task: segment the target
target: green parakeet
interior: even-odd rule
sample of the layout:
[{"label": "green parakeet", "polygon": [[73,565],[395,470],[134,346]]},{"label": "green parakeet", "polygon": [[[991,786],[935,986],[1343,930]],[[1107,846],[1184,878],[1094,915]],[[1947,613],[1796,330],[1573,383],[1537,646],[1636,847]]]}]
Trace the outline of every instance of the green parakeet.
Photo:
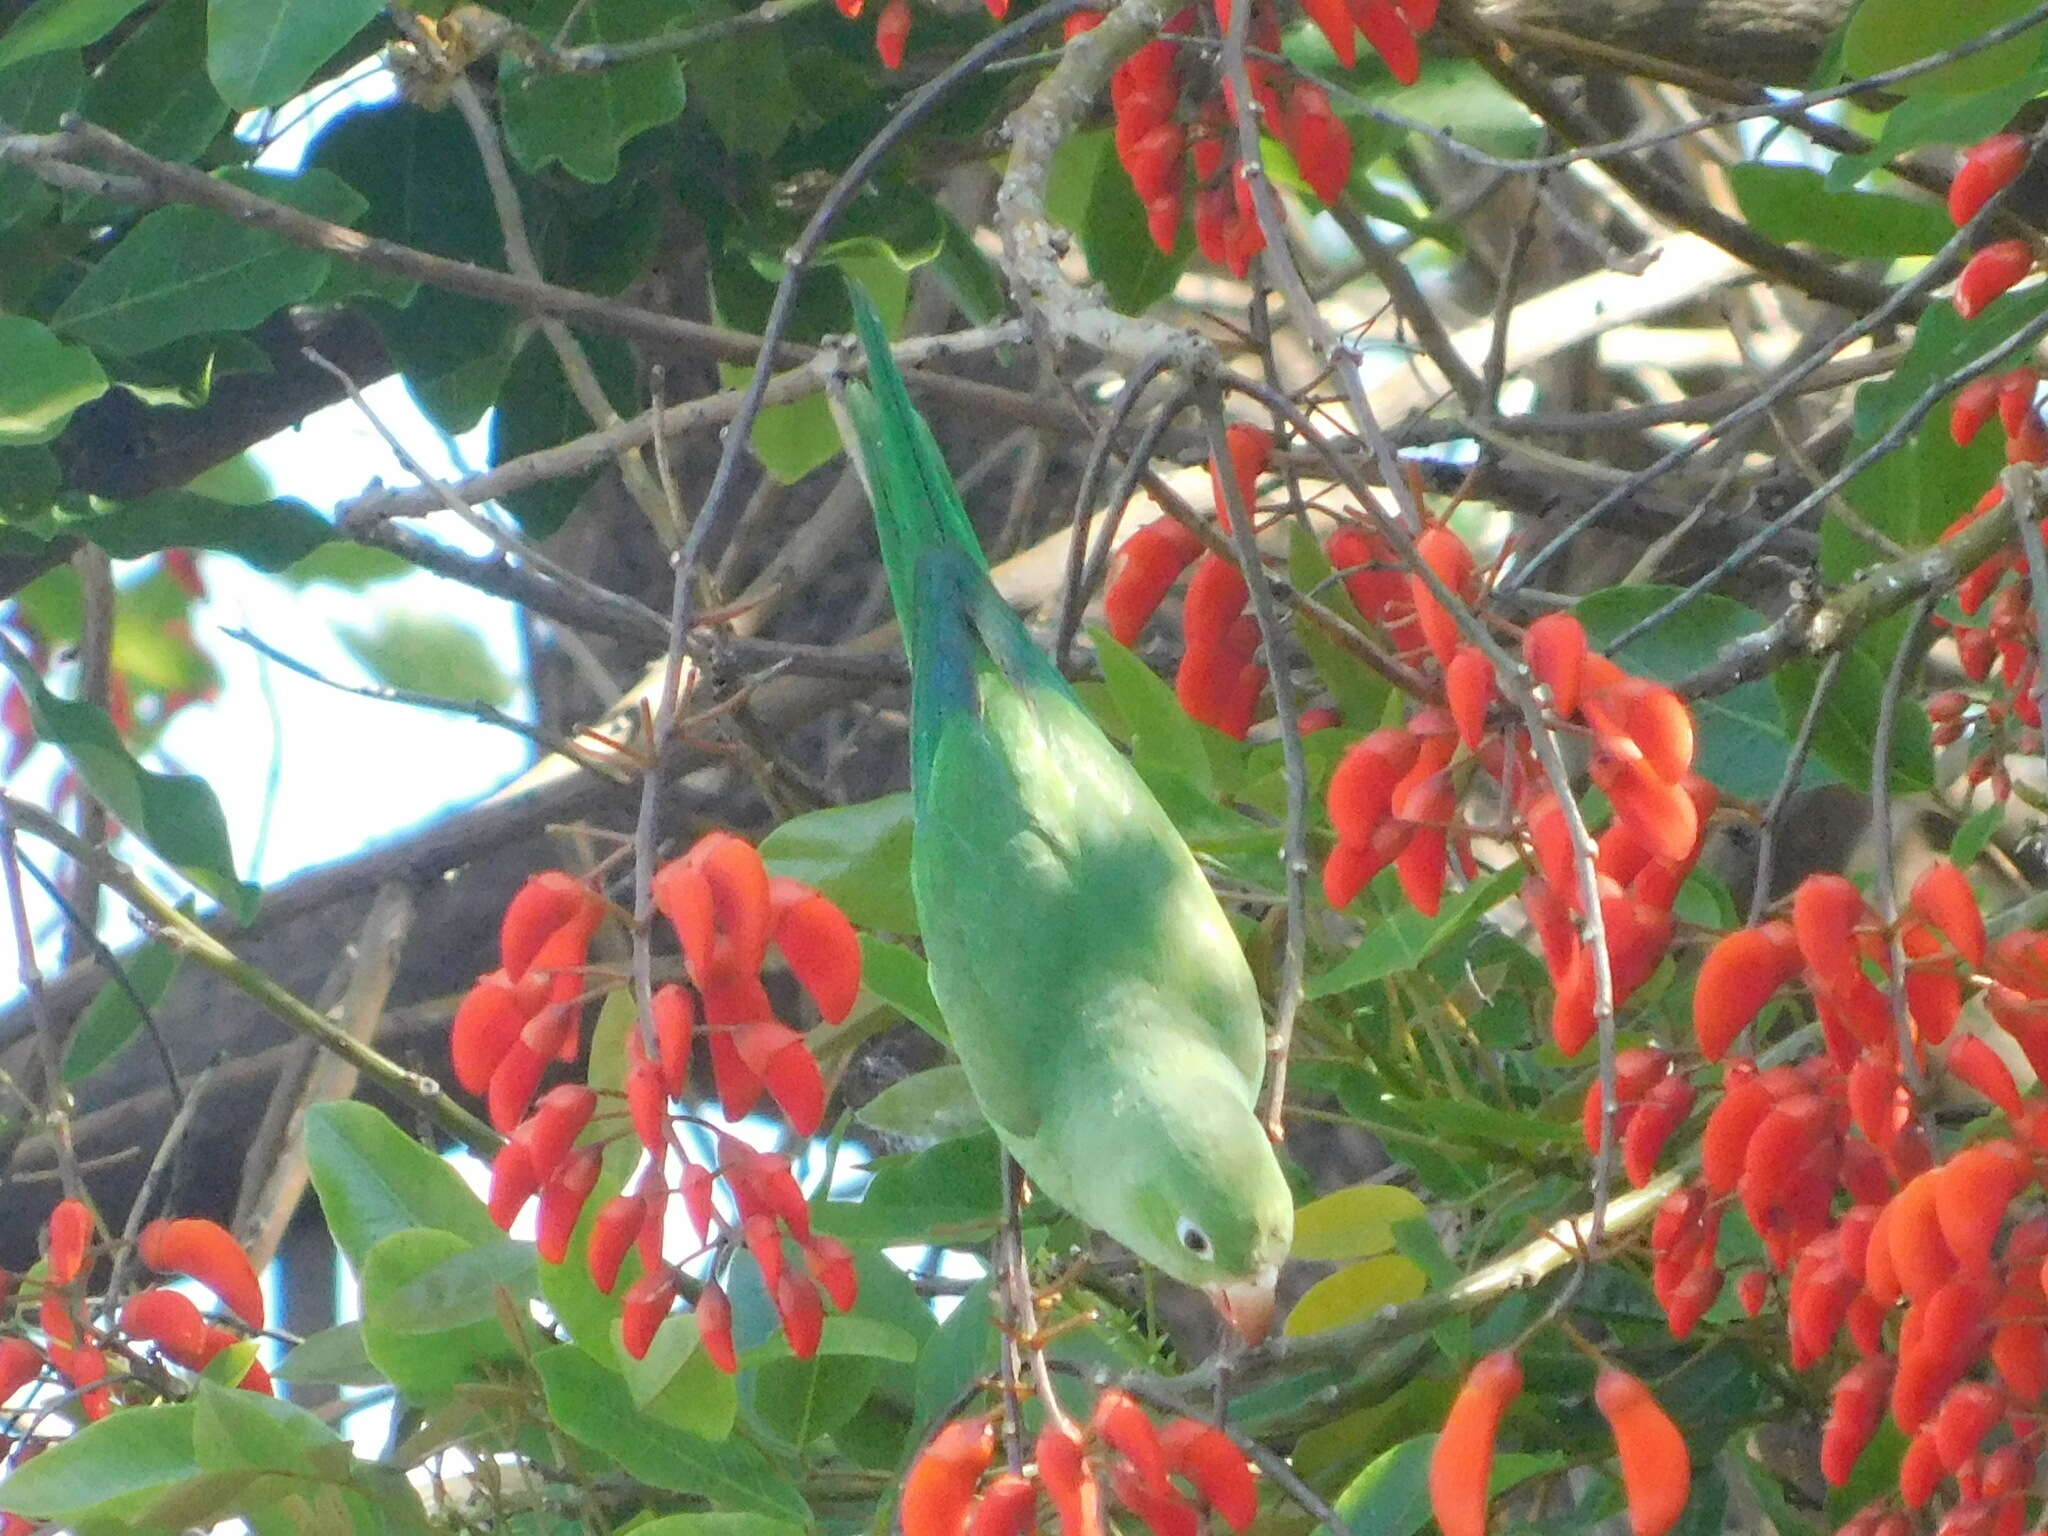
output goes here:
[{"label": "green parakeet", "polygon": [[1204,1290],[1241,1335],[1256,1342],[1271,1326],[1276,1272],[1292,1241],[1293,1199],[1254,1107],[1265,1065],[1261,1002],[1239,944],[1189,849],[1133,766],[1107,739],[989,580],[985,558],[933,437],[911,401],[872,306],[856,291],[853,302],[872,382],[846,388],[853,452],[875,511],[890,590],[912,664],[913,885],[934,993],[974,1094],[1006,1147],[1046,1195],[1176,1279]]}]

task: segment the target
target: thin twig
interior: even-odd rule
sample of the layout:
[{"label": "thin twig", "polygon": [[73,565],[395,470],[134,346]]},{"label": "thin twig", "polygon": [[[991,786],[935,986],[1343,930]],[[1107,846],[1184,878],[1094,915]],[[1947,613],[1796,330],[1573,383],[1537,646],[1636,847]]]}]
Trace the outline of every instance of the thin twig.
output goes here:
[{"label": "thin twig", "polygon": [[1781,777],[1761,816],[1756,854],[1756,868],[1745,923],[1752,927],[1758,925],[1769,904],[1773,880],[1777,831],[1786,809],[1801,780],[1806,761],[1848,651],[1840,649],[1827,656],[1816,679],[1814,689],[1790,747]]},{"label": "thin twig", "polygon": [[1898,712],[1907,682],[1924,656],[1927,623],[1940,598],[1934,593],[1921,598],[1901,638],[1881,694],[1871,755],[1871,821],[1878,842],[1872,890],[1879,918],[1890,938],[1890,973],[1887,987],[1896,1033],[1901,1072],[1917,1096],[1923,1087],[1913,1023],[1904,987],[1907,960],[1899,932],[1895,861],[1895,831],[1892,820],[1891,793],[1892,762]]},{"label": "thin twig", "polygon": [[[0,883],[4,883],[23,985],[36,1026],[46,1099],[40,1110],[53,1140],[63,1189],[68,1198],[83,1199],[85,1195],[70,1125],[72,1098],[62,1072],[63,1038],[61,1027],[49,1007],[22,883],[17,838],[17,808],[12,798],[0,794]],[[91,865],[99,847],[73,839],[66,833],[81,867]]]},{"label": "thin twig", "polygon": [[1263,1115],[1267,1135],[1276,1145],[1284,1140],[1288,1062],[1295,1021],[1303,995],[1310,867],[1308,836],[1310,777],[1292,676],[1292,655],[1258,547],[1254,507],[1247,505],[1238,477],[1230,471],[1230,455],[1220,387],[1211,379],[1201,387],[1200,403],[1239,565],[1248,587],[1251,607],[1265,653],[1284,763],[1286,799],[1282,849],[1285,898],[1285,927],[1280,974],[1271,1027],[1266,1037],[1266,1091]]}]

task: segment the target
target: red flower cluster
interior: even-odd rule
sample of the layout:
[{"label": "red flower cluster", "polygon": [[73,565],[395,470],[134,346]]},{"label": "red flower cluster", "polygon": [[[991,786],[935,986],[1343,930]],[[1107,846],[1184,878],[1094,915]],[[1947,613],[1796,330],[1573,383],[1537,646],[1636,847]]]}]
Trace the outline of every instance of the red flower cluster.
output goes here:
[{"label": "red flower cluster", "polygon": [[[197,1373],[217,1356],[265,1326],[261,1290],[249,1257],[224,1228],[206,1219],[155,1220],[142,1230],[137,1253],[151,1269],[197,1280],[209,1287],[243,1327],[240,1331],[211,1322],[187,1296],[164,1288],[145,1289],[128,1298],[120,1310],[117,1333],[131,1342],[153,1344],[166,1360]],[[115,1371],[117,1339],[92,1323],[83,1285],[93,1266],[96,1220],[89,1206],[75,1198],[65,1198],[52,1209],[45,1230],[45,1279],[36,1316],[43,1341],[16,1334],[0,1340],[0,1404],[41,1376],[46,1364],[72,1387],[80,1414],[89,1422],[104,1418],[117,1406],[116,1392],[129,1378]],[[273,1388],[265,1367],[252,1359],[238,1384],[266,1394]],[[40,1441],[14,1447],[17,1462],[41,1448]]]},{"label": "red flower cluster", "polygon": [[[2027,142],[2020,134],[2004,133],[1980,143],[1969,152],[1950,187],[1948,206],[1952,219],[1959,227],[1975,217],[1989,199],[2014,181],[2025,168],[2028,156]],[[1957,284],[1954,308],[1967,321],[2033,271],[2037,255],[2031,242],[2021,237],[1996,242],[1976,252],[1964,267]]]},{"label": "red flower cluster", "polygon": [[987,1414],[943,1425],[914,1462],[902,1490],[900,1513],[905,1536],[1020,1536],[1036,1528],[1041,1494],[1051,1503],[1064,1536],[1107,1536],[1103,1482],[1119,1503],[1158,1536],[1195,1536],[1201,1529],[1200,1507],[1211,1509],[1237,1533],[1245,1532],[1257,1516],[1259,1502],[1253,1467],[1226,1433],[1200,1421],[1182,1418],[1158,1427],[1135,1397],[1115,1388],[1099,1393],[1086,1427],[1050,1420],[1037,1438],[1034,1464],[1022,1472],[1004,1471],[983,1483],[998,1450],[995,1420]]},{"label": "red flower cluster", "polygon": [[[665,984],[652,997],[651,1014],[628,1036],[623,1106],[600,1115],[601,1095],[582,1083],[564,1082],[531,1102],[546,1056],[582,1008],[584,959],[606,905],[595,893],[559,870],[537,875],[513,898],[501,935],[502,969],[481,980],[455,1018],[455,1060],[465,1087],[487,1081],[495,1121],[503,1111],[517,1119],[492,1168],[490,1215],[507,1229],[537,1193],[537,1249],[551,1263],[563,1263],[600,1177],[605,1147],[630,1132],[649,1157],[633,1188],[606,1201],[593,1220],[585,1257],[592,1279],[608,1294],[616,1288],[627,1257],[637,1249],[644,1273],[626,1291],[621,1322],[628,1352],[643,1356],[683,1288],[663,1255],[668,1205],[677,1196],[716,1270],[743,1245],[755,1258],[795,1354],[808,1358],[819,1345],[825,1296],[845,1311],[858,1290],[851,1253],[833,1238],[811,1232],[809,1207],[788,1161],[721,1134],[716,1169],[690,1163],[673,1131],[676,1100],[688,1093],[693,1043],[701,1013],[716,1088],[728,1121],[746,1117],[768,1095],[800,1136],[813,1136],[822,1125],[826,1087],[804,1037],[777,1018],[760,976],[772,945],[825,1019],[836,1024],[849,1014],[858,996],[862,961],[858,935],[837,906],[805,884],[770,876],[754,846],[729,833],[713,832],[654,873],[653,898],[677,937],[690,986]],[[718,1284],[706,1283],[695,1306],[706,1349],[726,1370],[736,1369],[729,1307]],[[785,1235],[799,1247],[805,1271],[786,1265]],[[717,1209],[718,1183],[727,1189],[732,1214]],[[682,1168],[673,1188],[667,1181],[672,1155]]]},{"label": "red flower cluster", "polygon": [[[1944,746],[1969,736],[1975,749],[1964,773],[1967,785],[1989,784],[1994,800],[2003,804],[2013,789],[2005,758],[2014,753],[2039,754],[2042,743],[2038,643],[2031,609],[2032,587],[2025,559],[2011,542],[1972,569],[1957,585],[1956,598],[1966,620],[1937,616],[1935,622],[1950,632],[1962,671],[1973,684],[1985,685],[1980,694],[1948,689],[1928,701],[1935,745]],[[2048,428],[2033,404],[2040,376],[2030,367],[1976,381],[1959,395],[1950,422],[1958,441],[1967,442],[1995,410],[2007,427],[2009,462],[2048,463]],[[2003,485],[1994,485],[1970,512],[1946,529],[1944,539],[1958,533],[2004,502]]]},{"label": "red flower cluster", "polygon": [[[1822,1474],[1836,1487],[1847,1482],[1887,1411],[1911,1442],[1900,1472],[1900,1501],[1917,1511],[1949,1483],[1956,1493],[1941,1530],[2020,1531],[2025,1525],[2048,1388],[2048,1216],[2021,1197],[2042,1187],[2038,1159],[2048,1148],[2048,1102],[2022,1097],[2004,1060],[1982,1036],[1955,1031],[1973,993],[2039,1073],[2048,1067],[2048,933],[2017,932],[1990,943],[1973,891],[1955,865],[1937,861],[1915,883],[1897,923],[1887,927],[1845,877],[1819,873],[1800,884],[1783,915],[1724,937],[1705,958],[1694,996],[1694,1028],[1703,1058],[1718,1062],[1781,989],[1797,983],[1820,1023],[1825,1051],[1798,1063],[1760,1069],[1748,1058],[1731,1059],[1702,1136],[1700,1178],[1669,1197],[1652,1226],[1653,1282],[1675,1337],[1687,1336],[1725,1282],[1716,1253],[1722,1217],[1735,1204],[1762,1240],[1767,1266],[1740,1276],[1737,1297],[1756,1316],[1782,1281],[1791,1365],[1801,1371],[1825,1365],[1845,1336],[1856,1357],[1837,1377],[1821,1449]],[[1901,1062],[1903,1050],[1922,1074],[1937,1068],[2002,1111],[2014,1134],[1966,1146],[1939,1161]],[[1640,1118],[1678,1075],[1664,1051],[1623,1053],[1620,1093]],[[1850,1536],[1882,1536],[1907,1528],[1901,1511],[1880,1500],[1842,1527]],[[1894,977],[1904,1018],[1894,1017]]]},{"label": "red flower cluster", "polygon": [[[1179,241],[1192,185],[1195,240],[1204,257],[1243,278],[1266,241],[1236,149],[1240,108],[1231,81],[1218,81],[1207,59],[1178,40],[1194,36],[1204,20],[1192,7],[1171,17],[1160,37],[1144,45],[1118,68],[1110,81],[1117,153],[1147,211],[1149,234],[1160,251],[1172,253]],[[1252,0],[1248,37],[1255,55],[1246,62],[1246,75],[1266,125],[1290,151],[1303,178],[1324,203],[1337,201],[1350,180],[1355,153],[1349,131],[1320,85],[1272,61],[1281,51],[1280,18],[1270,0]],[[1305,0],[1305,9],[1329,35],[1348,68],[1356,60],[1354,25],[1364,30],[1404,80],[1413,81],[1420,60],[1414,37],[1434,20],[1435,0],[1351,0]],[[1230,27],[1230,0],[1214,0],[1216,30]]]},{"label": "red flower cluster", "polygon": [[[1432,1456],[1429,1482],[1432,1511],[1444,1536],[1486,1536],[1490,1475],[1500,1423],[1523,1389],[1523,1371],[1513,1352],[1501,1351],[1483,1358],[1473,1367],[1452,1405]],[[1614,1437],[1633,1536],[1663,1536],[1681,1517],[1689,1496],[1691,1465],[1682,1433],[1642,1381],[1617,1367],[1606,1366],[1595,1383],[1594,1400]]]},{"label": "red flower cluster", "polygon": [[1438,0],[1303,0],[1303,10],[1328,40],[1340,63],[1348,70],[1356,65],[1358,36],[1363,36],[1399,82],[1412,86],[1419,78],[1421,65],[1419,37],[1434,26],[1439,6]]},{"label": "red flower cluster", "polygon": [[[1574,1056],[1591,1039],[1595,1024],[1595,959],[1580,935],[1581,893],[1564,810],[1535,759],[1525,727],[1500,718],[1493,662],[1462,639],[1455,621],[1419,576],[1402,571],[1392,549],[1375,533],[1349,526],[1332,536],[1328,549],[1356,606],[1417,669],[1440,679],[1447,705],[1420,709],[1403,726],[1377,730],[1351,745],[1329,782],[1328,805],[1337,843],[1324,868],[1325,897],[1341,909],[1391,863],[1411,904],[1427,915],[1437,912],[1452,855],[1468,879],[1478,872],[1460,807],[1480,775],[1493,782],[1494,797],[1512,807],[1517,840],[1533,869],[1520,898],[1559,985],[1550,1028],[1561,1051]],[[1689,708],[1670,688],[1632,675],[1591,650],[1579,621],[1559,612],[1533,622],[1522,638],[1522,663],[1546,691],[1548,708],[1560,729],[1582,728],[1592,742],[1590,775],[1612,805],[1615,817],[1597,842],[1596,866],[1616,1004],[1624,1001],[1653,974],[1673,936],[1672,906],[1696,859],[1718,793],[1692,770],[1695,737]],[[1424,531],[1417,551],[1444,584],[1469,602],[1481,597],[1480,576],[1470,553],[1447,526]]]},{"label": "red flower cluster", "polygon": [[[886,68],[892,71],[900,68],[904,58],[912,23],[912,15],[908,0],[886,0],[878,13],[875,38],[877,54]],[[866,0],[834,0],[835,8],[848,20],[858,19],[865,9]],[[1010,0],[984,0],[990,15],[999,22],[1007,16]]]},{"label": "red flower cluster", "polygon": [[[1189,716],[1242,741],[1255,721],[1268,674],[1257,660],[1260,639],[1255,619],[1247,612],[1249,589],[1242,572],[1230,560],[1206,552],[1200,537],[1170,518],[1161,518],[1135,532],[1116,552],[1105,594],[1105,612],[1112,636],[1122,645],[1133,645],[1181,575],[1194,566],[1183,607],[1183,651],[1176,677],[1177,696]],[[1256,483],[1270,462],[1274,441],[1264,429],[1240,422],[1226,430],[1232,473],[1245,508],[1256,510]],[[1231,526],[1219,470],[1210,465],[1217,515],[1224,529]]]}]

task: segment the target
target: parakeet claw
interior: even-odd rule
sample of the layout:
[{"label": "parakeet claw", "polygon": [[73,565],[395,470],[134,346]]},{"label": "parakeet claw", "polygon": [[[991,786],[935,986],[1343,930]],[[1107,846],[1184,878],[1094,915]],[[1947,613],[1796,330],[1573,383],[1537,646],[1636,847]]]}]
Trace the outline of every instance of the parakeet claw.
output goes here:
[{"label": "parakeet claw", "polygon": [[1251,1281],[1208,1288],[1208,1295],[1224,1321],[1249,1345],[1258,1345],[1269,1335],[1275,1311],[1277,1272],[1269,1267]]}]

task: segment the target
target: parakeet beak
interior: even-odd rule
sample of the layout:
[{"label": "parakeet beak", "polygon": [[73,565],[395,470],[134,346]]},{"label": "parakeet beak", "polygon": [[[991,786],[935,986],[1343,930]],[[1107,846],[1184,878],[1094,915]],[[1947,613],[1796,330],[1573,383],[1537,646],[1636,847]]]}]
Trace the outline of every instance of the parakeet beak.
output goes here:
[{"label": "parakeet beak", "polygon": [[1223,1320],[1249,1345],[1258,1345],[1269,1335],[1275,1310],[1277,1271],[1269,1267],[1248,1282],[1210,1287],[1207,1293]]}]

